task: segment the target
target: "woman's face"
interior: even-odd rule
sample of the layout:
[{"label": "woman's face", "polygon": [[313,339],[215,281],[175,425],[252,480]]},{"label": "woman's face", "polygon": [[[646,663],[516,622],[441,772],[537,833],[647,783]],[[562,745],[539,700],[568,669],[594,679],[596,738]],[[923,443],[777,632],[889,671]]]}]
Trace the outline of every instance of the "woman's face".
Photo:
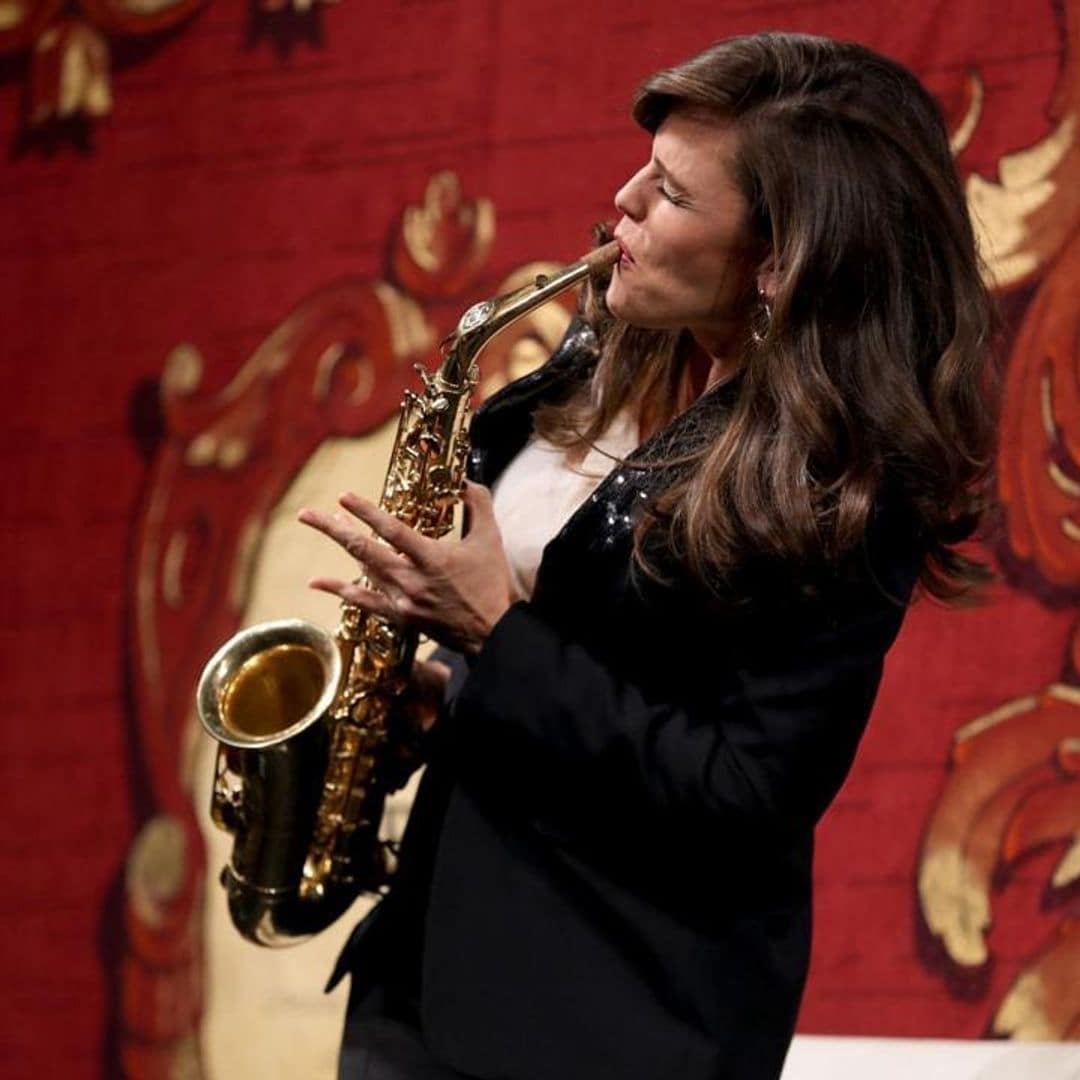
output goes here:
[{"label": "woman's face", "polygon": [[736,140],[734,128],[699,113],[676,109],[664,120],[654,136],[651,160],[626,182],[614,199],[621,216],[614,233],[623,250],[605,297],[611,313],[635,326],[654,329],[688,328],[707,351],[717,354],[744,328],[756,286],[749,229],[749,206],[731,176]]}]

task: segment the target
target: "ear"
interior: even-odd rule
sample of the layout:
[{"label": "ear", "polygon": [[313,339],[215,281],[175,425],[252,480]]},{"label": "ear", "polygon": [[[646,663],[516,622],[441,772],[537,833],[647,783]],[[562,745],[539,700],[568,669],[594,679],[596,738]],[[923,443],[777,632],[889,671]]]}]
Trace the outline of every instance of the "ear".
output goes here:
[{"label": "ear", "polygon": [[773,254],[771,252],[760,265],[756,275],[756,287],[758,294],[765,297],[767,301],[772,301],[778,289],[780,280],[780,271],[775,262]]}]

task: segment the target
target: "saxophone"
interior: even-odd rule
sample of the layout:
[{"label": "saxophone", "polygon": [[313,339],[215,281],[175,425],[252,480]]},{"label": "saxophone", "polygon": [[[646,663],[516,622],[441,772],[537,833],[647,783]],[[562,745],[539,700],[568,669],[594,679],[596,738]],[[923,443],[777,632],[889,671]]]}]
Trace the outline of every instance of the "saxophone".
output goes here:
[{"label": "saxophone", "polygon": [[[234,837],[230,860],[221,873],[233,923],[243,936],[260,945],[279,946],[297,943],[329,926],[361,892],[384,893],[392,876],[393,849],[378,835],[386,797],[403,785],[419,762],[417,734],[392,706],[409,680],[419,635],[343,602],[339,628],[332,634],[308,621],[293,619],[264,622],[234,634],[206,663],[198,683],[196,701],[200,722],[218,744],[211,802],[212,821]],[[442,363],[433,375],[418,365],[422,391],[406,390],[380,506],[426,536],[441,537],[451,530],[465,475],[471,392],[478,379],[477,357],[489,340],[518,319],[618,258],[618,244],[609,243],[553,275],[540,275],[529,285],[471,306],[442,345]]]}]

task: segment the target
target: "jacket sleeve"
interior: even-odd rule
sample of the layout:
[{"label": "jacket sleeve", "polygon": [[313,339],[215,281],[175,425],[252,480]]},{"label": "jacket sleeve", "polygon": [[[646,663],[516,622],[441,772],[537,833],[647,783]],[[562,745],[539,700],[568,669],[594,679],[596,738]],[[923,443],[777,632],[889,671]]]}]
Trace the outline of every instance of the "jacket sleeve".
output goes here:
[{"label": "jacket sleeve", "polygon": [[689,689],[659,697],[610,667],[551,624],[528,601],[514,605],[495,626],[466,679],[456,705],[454,721],[475,765],[506,772],[523,791],[555,803],[587,791],[628,813],[640,813],[684,828],[731,824],[760,831],[804,830],[816,821],[836,793],[848,771],[878,688],[884,656],[900,627],[904,606],[868,592],[842,615],[820,608],[795,622],[788,619],[737,640],[721,626],[700,626],[708,645],[697,664],[715,663],[716,679],[703,670],[683,682]]}]

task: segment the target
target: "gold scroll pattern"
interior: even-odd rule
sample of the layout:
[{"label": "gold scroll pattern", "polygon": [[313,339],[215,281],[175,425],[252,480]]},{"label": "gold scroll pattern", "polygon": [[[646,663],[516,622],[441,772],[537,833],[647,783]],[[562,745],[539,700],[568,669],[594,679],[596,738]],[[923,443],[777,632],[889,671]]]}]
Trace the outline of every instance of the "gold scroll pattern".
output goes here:
[{"label": "gold scroll pattern", "polygon": [[17,0],[0,0],[0,56],[28,54],[29,68],[25,121],[29,129],[37,129],[55,121],[96,120],[110,114],[112,104],[109,52],[109,39],[147,35],[176,27],[200,8],[205,0]]},{"label": "gold scroll pattern", "polygon": [[[212,0],[0,0],[0,55],[27,56],[28,66],[24,121],[29,132],[70,122],[89,123],[103,119],[112,112],[111,44],[172,30],[193,16]],[[273,20],[272,26],[259,23],[254,29],[272,33],[280,45],[303,30],[300,20],[311,21],[319,7],[338,0],[253,0],[256,20]]]},{"label": "gold scroll pattern", "polygon": [[[1044,895],[1045,908],[1062,912],[1055,931],[1021,966],[987,1021],[989,1034],[1020,1039],[1080,1039],[1080,922],[1074,905],[1080,869],[1080,629],[1076,623],[1062,645],[1061,679],[967,722],[954,734],[946,782],[927,823],[917,869],[918,905],[924,926],[939,944],[954,974],[973,977],[990,970],[994,892],[1007,886],[1010,874],[1031,853],[1052,848],[1058,852]],[[997,484],[1006,528],[1001,560],[1013,584],[1055,605],[1075,605],[1080,587],[1080,160],[1080,0],[1067,0],[1062,9],[1064,53],[1058,86],[1048,111],[1053,125],[1046,139],[1001,159],[996,182],[972,175],[965,185],[991,282],[1003,294],[1022,287],[1033,290],[1009,352],[1003,399]],[[976,130],[982,101],[980,79],[973,75],[969,111],[953,144],[959,153]]]}]

